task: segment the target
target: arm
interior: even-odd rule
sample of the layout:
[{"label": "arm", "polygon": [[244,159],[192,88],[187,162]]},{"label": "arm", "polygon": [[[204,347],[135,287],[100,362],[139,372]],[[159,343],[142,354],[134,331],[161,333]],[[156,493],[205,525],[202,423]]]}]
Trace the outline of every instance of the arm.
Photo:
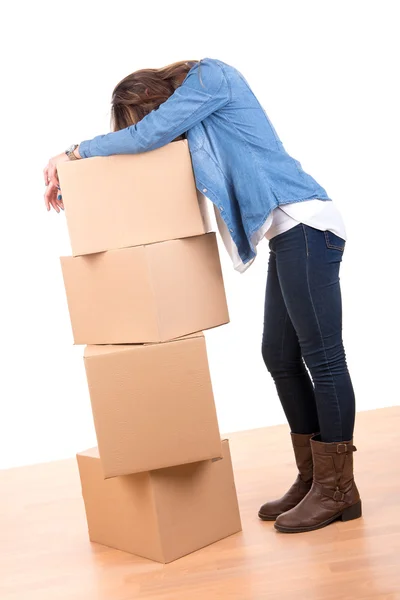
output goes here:
[{"label": "arm", "polygon": [[80,155],[84,158],[117,154],[133,154],[153,150],[171,142],[180,135],[226,104],[230,98],[230,91],[223,71],[220,66],[211,59],[205,59],[201,63],[201,83],[198,73],[198,64],[170,97],[156,109],[152,111],[137,123],[119,131],[97,136],[91,140],[82,141],[78,149]]}]

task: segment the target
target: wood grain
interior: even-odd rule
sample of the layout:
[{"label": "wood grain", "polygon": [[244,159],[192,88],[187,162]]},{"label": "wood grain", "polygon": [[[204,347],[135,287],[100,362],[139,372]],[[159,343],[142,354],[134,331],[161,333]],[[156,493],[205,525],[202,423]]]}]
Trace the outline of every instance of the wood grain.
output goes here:
[{"label": "wood grain", "polygon": [[279,426],[235,433],[229,436],[244,531],[167,565],[163,565],[88,542],[83,504],[75,459],[9,470],[0,472],[0,600],[214,600],[218,599],[249,600],[365,600],[369,599],[400,600],[400,407],[358,413],[354,441],[359,450],[355,455],[356,480],[363,499],[363,518],[345,523],[338,522],[320,531],[292,535],[276,533],[272,523],[258,521],[257,510],[263,502],[282,493],[292,481],[295,474],[287,426]]}]

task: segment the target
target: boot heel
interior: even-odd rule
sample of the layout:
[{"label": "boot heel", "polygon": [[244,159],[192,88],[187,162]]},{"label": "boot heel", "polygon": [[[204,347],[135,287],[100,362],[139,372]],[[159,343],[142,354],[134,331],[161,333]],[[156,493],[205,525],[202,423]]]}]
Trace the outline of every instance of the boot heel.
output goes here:
[{"label": "boot heel", "polygon": [[358,502],[350,507],[345,509],[341,515],[341,517],[340,517],[342,521],[348,521],[359,518],[362,516],[362,505],[361,500]]}]

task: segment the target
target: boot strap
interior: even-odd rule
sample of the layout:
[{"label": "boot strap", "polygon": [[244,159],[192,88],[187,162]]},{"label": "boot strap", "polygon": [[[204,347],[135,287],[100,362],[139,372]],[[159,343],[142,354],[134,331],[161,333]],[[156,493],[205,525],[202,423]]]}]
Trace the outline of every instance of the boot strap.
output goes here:
[{"label": "boot strap", "polygon": [[346,499],[349,497],[351,489],[345,492],[342,491],[337,488],[334,490],[331,489],[315,482],[313,483],[318,485],[318,487],[320,492],[321,493],[326,496],[332,498],[334,501],[339,502],[346,502]]},{"label": "boot strap", "polygon": [[347,443],[339,443],[335,444],[331,444],[333,445],[328,444],[324,445],[325,451],[325,453],[344,454],[357,451],[357,449],[354,445]]}]

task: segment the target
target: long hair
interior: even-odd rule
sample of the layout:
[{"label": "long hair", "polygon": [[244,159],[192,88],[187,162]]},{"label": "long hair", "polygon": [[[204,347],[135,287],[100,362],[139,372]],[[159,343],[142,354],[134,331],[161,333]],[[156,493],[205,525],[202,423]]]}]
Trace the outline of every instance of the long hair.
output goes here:
[{"label": "long hair", "polygon": [[193,60],[176,62],[161,68],[155,69],[149,68],[136,71],[127,76],[119,82],[113,90],[111,104],[111,131],[118,131],[138,122],[146,115],[168,99],[182,82],[191,68],[200,61]]}]

